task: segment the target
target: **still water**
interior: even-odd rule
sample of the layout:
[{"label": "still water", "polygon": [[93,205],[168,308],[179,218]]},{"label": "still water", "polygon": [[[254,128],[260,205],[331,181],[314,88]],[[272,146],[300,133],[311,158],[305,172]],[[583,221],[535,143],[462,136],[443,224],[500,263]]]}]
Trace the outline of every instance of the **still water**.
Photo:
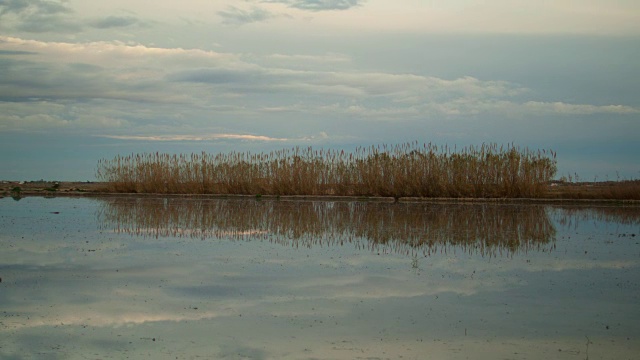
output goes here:
[{"label": "still water", "polygon": [[365,202],[150,198],[55,198],[29,197],[18,200],[0,198],[0,358],[5,359],[438,359],[638,359],[640,352],[640,207],[485,204],[369,203]]}]

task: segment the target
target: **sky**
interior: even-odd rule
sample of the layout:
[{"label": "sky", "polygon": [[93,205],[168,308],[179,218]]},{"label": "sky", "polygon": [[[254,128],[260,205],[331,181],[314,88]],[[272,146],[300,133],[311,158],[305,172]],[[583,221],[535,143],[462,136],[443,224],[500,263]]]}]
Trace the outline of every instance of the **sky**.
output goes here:
[{"label": "sky", "polygon": [[191,153],[210,152],[264,152],[297,146],[352,151],[358,146],[414,142],[463,147],[488,143],[507,144],[557,151],[558,176],[578,175],[581,180],[640,179],[640,2],[633,0],[534,1],[516,0],[240,0],[128,1],[33,0],[0,0],[0,180],[94,180],[98,159],[143,152]]}]

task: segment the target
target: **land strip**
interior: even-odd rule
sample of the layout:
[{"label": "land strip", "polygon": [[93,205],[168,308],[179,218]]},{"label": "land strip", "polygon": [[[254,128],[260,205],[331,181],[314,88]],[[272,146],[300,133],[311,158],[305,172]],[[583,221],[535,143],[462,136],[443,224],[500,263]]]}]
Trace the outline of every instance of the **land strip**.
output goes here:
[{"label": "land strip", "polygon": [[522,202],[539,203],[594,203],[611,203],[640,204],[640,180],[612,182],[591,182],[575,183],[553,182],[548,185],[546,193],[539,198],[475,198],[463,197],[455,198],[433,197],[429,198],[419,197],[406,197],[358,196],[304,195],[268,195],[256,194],[250,195],[216,194],[168,194],[146,193],[116,193],[109,190],[109,183],[99,182],[61,182],[40,180],[42,181],[0,181],[0,197],[6,197],[43,196],[47,197],[62,196],[123,196],[156,197],[209,198],[241,198],[264,199],[297,200],[306,200],[313,199],[331,201],[371,201],[394,202]]}]

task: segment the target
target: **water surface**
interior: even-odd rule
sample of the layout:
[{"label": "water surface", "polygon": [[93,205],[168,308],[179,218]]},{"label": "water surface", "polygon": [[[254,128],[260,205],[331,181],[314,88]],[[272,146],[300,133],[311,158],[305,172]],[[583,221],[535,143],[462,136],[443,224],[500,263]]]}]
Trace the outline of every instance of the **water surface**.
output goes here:
[{"label": "water surface", "polygon": [[0,358],[16,359],[201,358],[242,359],[467,359],[587,359],[633,359],[640,353],[640,207],[581,207],[503,204],[452,204],[174,199],[154,198],[104,198],[92,199],[27,197],[19,200],[0,198]]}]

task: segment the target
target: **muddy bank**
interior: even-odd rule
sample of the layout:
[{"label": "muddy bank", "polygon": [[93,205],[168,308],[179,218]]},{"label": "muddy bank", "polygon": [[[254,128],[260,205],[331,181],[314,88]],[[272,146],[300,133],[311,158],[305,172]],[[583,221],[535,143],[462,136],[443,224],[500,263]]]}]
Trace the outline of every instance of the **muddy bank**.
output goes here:
[{"label": "muddy bank", "polygon": [[183,194],[119,193],[114,193],[109,190],[108,183],[100,182],[15,181],[1,181],[0,186],[0,197],[43,196],[152,196],[198,198],[223,198],[227,197],[242,198],[297,200],[311,199],[357,201],[368,201],[413,202],[417,201],[454,202],[572,202],[580,203],[585,202],[610,202],[630,204],[640,204],[640,193],[631,190],[629,197],[614,193],[623,188],[640,188],[640,181],[584,183],[570,183],[554,182],[549,184],[547,193],[539,198],[430,198],[408,197],[395,198],[391,197],[339,196],[295,195],[285,195],[281,196],[256,194],[252,195]]}]

